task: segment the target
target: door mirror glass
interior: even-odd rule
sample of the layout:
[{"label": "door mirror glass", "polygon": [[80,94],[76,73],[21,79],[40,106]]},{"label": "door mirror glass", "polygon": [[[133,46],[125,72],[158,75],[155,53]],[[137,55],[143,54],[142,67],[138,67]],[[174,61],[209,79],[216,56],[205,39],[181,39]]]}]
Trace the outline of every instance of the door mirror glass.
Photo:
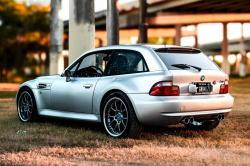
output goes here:
[{"label": "door mirror glass", "polygon": [[65,70],[64,74],[66,77],[66,82],[69,82],[70,81],[71,73],[69,70]]}]

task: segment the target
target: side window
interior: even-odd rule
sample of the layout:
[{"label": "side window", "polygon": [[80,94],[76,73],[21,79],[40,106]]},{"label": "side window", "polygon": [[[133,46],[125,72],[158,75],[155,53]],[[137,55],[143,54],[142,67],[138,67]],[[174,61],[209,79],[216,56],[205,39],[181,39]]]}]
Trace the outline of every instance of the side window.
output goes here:
[{"label": "side window", "polygon": [[98,77],[102,76],[103,72],[104,71],[106,66],[106,61],[102,59],[104,58],[105,59],[104,57],[109,56],[109,53],[97,53],[86,56],[81,62],[80,60],[80,64],[77,70],[74,74],[74,77]]},{"label": "side window", "polygon": [[142,55],[138,52],[129,50],[120,50],[116,51],[116,49],[113,53],[112,61],[110,66],[107,72],[107,75],[113,75],[126,74],[131,73],[144,72],[148,71],[147,65],[146,64],[144,60]]},{"label": "side window", "polygon": [[77,63],[70,69],[71,75],[72,76],[73,76],[79,64],[79,62]]}]

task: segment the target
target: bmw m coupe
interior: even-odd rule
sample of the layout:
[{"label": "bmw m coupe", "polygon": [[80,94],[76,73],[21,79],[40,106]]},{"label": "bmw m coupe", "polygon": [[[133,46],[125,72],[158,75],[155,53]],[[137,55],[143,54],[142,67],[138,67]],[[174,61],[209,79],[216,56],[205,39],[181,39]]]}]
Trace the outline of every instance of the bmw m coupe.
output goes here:
[{"label": "bmw m coupe", "polygon": [[28,81],[22,84],[19,89],[16,96],[16,102],[18,115],[21,121],[26,122],[34,121],[39,117],[45,116],[102,123],[105,129],[107,134],[113,137],[138,137],[143,130],[144,125],[174,125],[182,123],[189,129],[194,130],[212,130],[218,126],[220,122],[229,114],[233,107],[234,99],[228,92],[228,85],[229,77],[211,60],[202,52],[197,48],[163,45],[137,44],[139,45],[121,45],[98,48],[88,51],[81,55],[59,75],[45,76]]}]

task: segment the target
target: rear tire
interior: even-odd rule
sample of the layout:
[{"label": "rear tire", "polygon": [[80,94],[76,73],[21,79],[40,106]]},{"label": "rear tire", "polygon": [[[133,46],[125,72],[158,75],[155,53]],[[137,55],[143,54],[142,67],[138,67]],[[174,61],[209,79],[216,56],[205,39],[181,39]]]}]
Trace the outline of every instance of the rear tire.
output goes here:
[{"label": "rear tire", "polygon": [[120,92],[116,92],[111,94],[105,99],[102,109],[103,108],[102,120],[106,133],[111,136],[119,138],[124,137],[134,138],[139,137],[144,128],[140,123],[137,118],[133,107],[129,99],[124,93]]},{"label": "rear tire", "polygon": [[204,131],[202,130],[209,131],[210,131],[214,129],[218,126],[220,122],[219,120],[214,120],[216,121],[208,121],[202,122],[202,125],[185,124],[184,124],[187,129],[199,131],[199,130]]},{"label": "rear tire", "polygon": [[20,94],[18,98],[17,107],[18,114],[19,118],[22,122],[33,122],[38,119],[37,105],[36,104],[35,98],[32,91],[28,88],[24,88],[19,94]]}]

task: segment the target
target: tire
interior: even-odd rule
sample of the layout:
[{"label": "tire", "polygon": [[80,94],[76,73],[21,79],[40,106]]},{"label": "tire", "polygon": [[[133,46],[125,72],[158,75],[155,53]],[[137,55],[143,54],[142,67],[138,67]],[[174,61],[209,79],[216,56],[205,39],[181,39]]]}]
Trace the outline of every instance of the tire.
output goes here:
[{"label": "tire", "polygon": [[120,92],[116,92],[111,94],[105,99],[102,109],[103,107],[102,118],[102,122],[104,126],[106,133],[107,134],[113,137],[121,138],[125,138],[129,137],[130,138],[135,138],[140,136],[140,135],[143,130],[144,126],[141,125],[137,118],[133,107],[129,99],[124,93]]},{"label": "tire", "polygon": [[198,126],[191,124],[184,124],[187,129],[199,131],[199,130],[204,131],[204,130],[206,131],[210,131],[214,129],[218,126],[220,122],[219,120],[214,120],[216,121],[208,121],[202,122],[202,124]]},{"label": "tire", "polygon": [[20,121],[25,122],[33,122],[37,120],[38,118],[37,106],[36,103],[35,98],[32,91],[28,88],[24,88],[19,94],[21,94],[18,97],[17,108],[18,114]]}]

